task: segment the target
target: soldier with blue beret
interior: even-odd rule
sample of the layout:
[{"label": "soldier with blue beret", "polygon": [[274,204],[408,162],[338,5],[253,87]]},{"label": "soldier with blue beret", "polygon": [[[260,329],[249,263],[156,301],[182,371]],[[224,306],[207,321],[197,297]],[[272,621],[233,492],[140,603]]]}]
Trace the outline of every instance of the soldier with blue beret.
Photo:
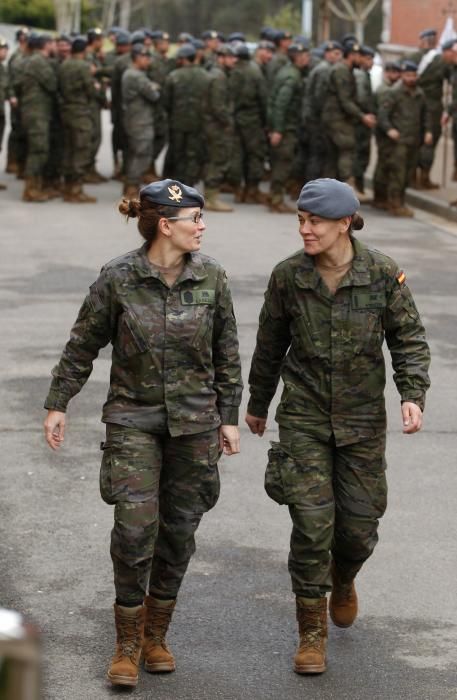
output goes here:
[{"label": "soldier with blue beret", "polygon": [[107,675],[114,685],[136,686],[141,656],[149,673],[174,671],[175,659],[165,640],[181,583],[195,548],[194,535],[203,515],[217,503],[220,485],[217,464],[222,452],[228,456],[239,452],[238,412],[242,388],[241,371],[235,318],[226,274],[218,262],[200,253],[205,226],[202,216],[204,197],[195,189],[171,178],[142,187],[138,199],[123,199],[118,210],[128,218],[138,218],[138,230],[145,241],[143,246],[106,264],[86,297],[58,365],[53,369],[53,379],[45,403],[48,413],[45,423],[46,440],[51,448],[58,449],[63,442],[67,405],[88,379],[100,348],[112,343],[112,361],[109,392],[103,411],[106,432],[100,476],[101,496],[109,504],[115,506],[111,544],[116,600],[114,608],[117,637],[116,651]]},{"label": "soldier with blue beret", "polygon": [[265,478],[267,494],[278,503],[288,505],[292,526],[289,567],[296,604],[300,643],[293,663],[296,673],[322,673],[326,668],[327,618],[327,593],[331,591],[329,606],[331,619],[337,627],[351,627],[357,615],[357,595],[353,581],[377,543],[378,520],[384,513],[387,501],[385,449],[386,438],[384,339],[390,351],[396,385],[400,395],[403,433],[411,434],[421,430],[425,394],[429,386],[428,370],[430,355],[423,326],[403,272],[392,259],[357,240],[353,232],[363,227],[363,219],[358,215],[359,201],[349,185],[329,178],[307,182],[297,201],[299,230],[305,248],[281,261],[272,272],[260,315],[257,342],[249,374],[250,396],[246,421],[253,434],[264,435],[269,406],[282,376],[284,390],[275,416],[279,426],[279,442],[272,442]]}]

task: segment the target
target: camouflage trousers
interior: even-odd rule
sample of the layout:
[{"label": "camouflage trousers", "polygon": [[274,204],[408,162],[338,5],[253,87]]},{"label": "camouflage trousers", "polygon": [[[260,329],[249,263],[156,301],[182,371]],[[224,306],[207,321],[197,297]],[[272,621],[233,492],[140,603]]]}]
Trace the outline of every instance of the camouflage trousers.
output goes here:
[{"label": "camouflage trousers", "polygon": [[10,109],[10,132],[9,132],[7,148],[8,152],[8,161],[18,163],[21,168],[25,165],[27,154],[27,138],[25,130],[22,124],[22,120],[19,107]]},{"label": "camouflage trousers", "polygon": [[207,159],[204,178],[205,186],[209,189],[219,189],[227,174],[233,149],[233,141],[234,139],[233,128],[229,128],[225,129],[216,125],[212,125],[205,128],[205,133],[207,149]]},{"label": "camouflage trousers", "polygon": [[128,144],[126,170],[126,177],[125,181],[126,185],[139,186],[142,182],[142,178],[150,166],[152,161],[153,152],[154,130],[152,125],[142,127],[141,130],[137,129],[129,129],[127,124],[126,127],[127,140]]},{"label": "camouflage trousers", "polygon": [[309,153],[307,165],[306,178],[308,180],[312,180],[323,177],[326,162],[328,158],[327,155],[327,139],[321,123],[313,121],[308,125],[309,133]]},{"label": "camouflage trousers", "polygon": [[49,157],[50,145],[50,132],[49,115],[38,115],[34,113],[22,113],[22,126],[25,132],[27,141],[27,153],[25,165],[25,173],[26,177],[42,177]]},{"label": "camouflage trousers", "polygon": [[431,145],[422,144],[419,150],[418,165],[423,170],[428,171],[431,169],[434,161],[435,151],[442,132],[441,121],[442,110],[440,102],[438,111],[435,109],[431,110],[431,130],[433,137],[433,141]]},{"label": "camouflage trousers", "polygon": [[228,181],[235,186],[239,186],[243,182],[247,185],[256,185],[262,180],[264,173],[264,165],[267,152],[266,138],[260,121],[255,121],[251,124],[244,124],[236,123],[235,130],[233,148],[228,176]]},{"label": "camouflage trousers", "polygon": [[175,129],[171,129],[169,136],[169,145],[165,159],[163,176],[167,178],[177,179],[187,185],[192,186],[196,184],[201,178],[204,164],[206,157],[205,148],[200,131],[182,131]]},{"label": "camouflage trousers", "polygon": [[363,191],[364,181],[364,176],[369,164],[370,159],[371,143],[372,130],[361,123],[356,125],[355,135],[356,137],[356,143],[354,167],[354,173],[356,184],[361,191]]},{"label": "camouflage trousers", "polygon": [[352,579],[372,553],[377,541],[378,520],[385,512],[387,501],[387,486],[385,472],[385,435],[358,443],[336,447],[333,438],[329,441],[297,431],[280,427],[280,443],[272,443],[265,479],[266,492],[277,502],[288,506],[293,524],[288,565],[294,593],[299,596],[314,598],[323,596],[331,589],[330,564],[332,558],[344,577]]},{"label": "camouflage trousers", "polygon": [[102,141],[102,130],[101,109],[97,102],[91,105],[91,120],[92,124],[91,145],[91,151],[90,168],[95,169],[96,158]]},{"label": "camouflage trousers", "polygon": [[401,200],[403,203],[406,189],[413,176],[417,163],[417,145],[411,145],[390,141],[385,150],[385,157],[387,181],[387,193],[389,201]]},{"label": "camouflage trousers", "polygon": [[324,123],[327,142],[327,159],[325,167],[325,177],[329,177],[336,178],[344,182],[348,181],[354,174],[354,167],[356,140],[355,135],[355,126],[349,122],[343,121],[335,121],[333,122]]},{"label": "camouflage trousers", "polygon": [[114,505],[114,525],[111,535],[111,555],[113,563],[116,598],[119,603],[139,604],[147,593],[161,599],[171,599],[176,597],[191,557],[195,551],[195,532],[204,513],[211,509],[217,502],[220,486],[217,462],[220,455],[217,429],[198,434],[172,437],[168,434],[153,434],[120,425],[107,424],[100,475],[100,487],[102,498],[106,503]]},{"label": "camouflage trousers", "polygon": [[[272,196],[272,203],[281,202],[283,198],[286,187],[294,173],[294,161],[298,145],[298,135],[296,131],[285,131],[282,136],[281,142],[276,146],[270,148],[271,160],[271,180],[270,189]],[[304,183],[304,173],[302,179]]]},{"label": "camouflage trousers", "polygon": [[389,174],[389,167],[388,158],[390,153],[389,148],[391,141],[384,133],[379,130],[376,132],[377,154],[377,160],[373,178],[373,188],[375,201],[387,201],[387,193]]},{"label": "camouflage trousers", "polygon": [[92,124],[90,116],[76,116],[63,114],[62,118],[64,141],[63,171],[66,181],[71,182],[82,182],[90,167],[92,147]]}]

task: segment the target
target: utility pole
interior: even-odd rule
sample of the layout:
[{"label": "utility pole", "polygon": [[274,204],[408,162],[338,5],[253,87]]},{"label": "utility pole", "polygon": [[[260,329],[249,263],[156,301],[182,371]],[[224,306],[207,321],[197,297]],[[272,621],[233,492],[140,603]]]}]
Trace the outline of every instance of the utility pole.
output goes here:
[{"label": "utility pole", "polygon": [[302,0],[302,34],[306,37],[311,39],[313,30],[313,0]]}]

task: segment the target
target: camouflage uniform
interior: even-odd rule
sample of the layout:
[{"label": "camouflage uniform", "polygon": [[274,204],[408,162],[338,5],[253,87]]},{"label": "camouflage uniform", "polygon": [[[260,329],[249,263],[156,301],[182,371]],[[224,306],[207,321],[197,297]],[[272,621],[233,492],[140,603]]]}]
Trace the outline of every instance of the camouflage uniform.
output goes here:
[{"label": "camouflage uniform", "polygon": [[449,80],[451,87],[451,97],[450,102],[446,107],[446,112],[452,120],[452,135],[454,151],[454,174],[453,179],[457,180],[457,66],[452,66],[449,75]]},{"label": "camouflage uniform", "polygon": [[20,101],[21,97],[20,90],[21,76],[25,63],[28,58],[20,48],[17,48],[8,61],[8,98],[16,97],[18,101],[17,106],[10,109],[10,130],[8,138],[8,163],[17,164],[20,174],[25,166],[27,151],[27,143],[26,134],[21,120]]},{"label": "camouflage uniform", "polygon": [[208,72],[198,65],[185,65],[172,71],[166,79],[164,89],[164,105],[168,114],[169,124],[169,146],[165,161],[164,176],[179,180],[185,184],[192,186],[201,179],[205,158],[204,140],[202,139],[203,125],[209,78]]},{"label": "camouflage uniform", "polygon": [[39,52],[36,52],[25,61],[21,77],[20,89],[21,93],[21,120],[27,136],[27,155],[25,173],[26,177],[43,177],[45,167],[49,157],[50,147],[50,123],[57,86],[56,75],[50,61]]},{"label": "camouflage uniform", "polygon": [[126,186],[139,186],[152,161],[154,137],[154,105],[160,97],[158,85],[149,80],[145,72],[132,66],[123,73],[121,86],[124,128],[128,139],[128,157],[126,171]]},{"label": "camouflage uniform", "polygon": [[115,164],[118,162],[118,155],[120,151],[122,155],[122,170],[124,173],[127,160],[127,138],[124,127],[124,123],[122,115],[122,95],[121,88],[122,76],[124,72],[131,64],[131,57],[130,52],[119,56],[115,60],[111,70],[111,118],[113,126],[112,135],[112,146]]},{"label": "camouflage uniform", "polygon": [[257,187],[263,176],[266,151],[266,139],[265,132],[267,112],[267,87],[266,82],[255,63],[240,58],[231,72],[230,81],[234,102],[235,134],[235,144],[230,167],[229,180],[234,186],[239,186],[243,179],[247,186],[253,186]]},{"label": "camouflage uniform", "polygon": [[0,150],[1,152],[4,131],[5,123],[5,109],[4,104],[7,96],[8,80],[7,73],[5,68],[2,62],[0,62]]},{"label": "camouflage uniform", "polygon": [[[375,202],[383,204],[387,202],[388,196],[389,166],[388,160],[390,156],[390,140],[378,125],[375,130],[375,135],[377,147],[377,160],[373,178],[373,184],[374,198]],[[375,92],[376,110],[377,114],[381,101],[386,92],[392,88],[392,85],[384,80]]]},{"label": "camouflage uniform", "polygon": [[[427,104],[427,108],[429,115],[429,129],[433,135],[433,141],[432,145],[426,145],[422,143],[419,151],[418,162],[418,166],[426,172],[429,172],[433,164],[436,146],[441,135],[441,118],[443,110],[443,87],[444,81],[448,76],[449,68],[443,60],[441,54],[437,54],[422,72],[418,74],[418,79],[417,84],[424,92]],[[415,54],[410,58],[419,65],[423,56],[428,52],[426,50]]]},{"label": "camouflage uniform", "polygon": [[233,98],[228,75],[226,71],[217,65],[212,65],[208,70],[209,83],[208,85],[207,104],[205,112],[205,136],[207,147],[207,155],[206,170],[204,179],[206,188],[218,190],[223,182],[228,171],[233,148],[234,132],[234,109]]},{"label": "camouflage uniform", "polygon": [[97,95],[89,65],[85,60],[70,57],[61,64],[59,70],[59,89],[61,97],[61,113],[64,132],[64,157],[63,170],[65,178],[68,183],[83,183],[84,175],[89,171],[93,150],[93,123],[91,111],[91,106]]},{"label": "camouflage uniform", "polygon": [[302,72],[290,61],[278,71],[269,95],[268,104],[268,126],[270,132],[278,132],[282,134],[281,142],[276,146],[270,148],[271,158],[271,204],[282,202],[286,185],[293,173],[294,161],[298,145],[298,134],[301,121],[302,105],[304,88]]},{"label": "camouflage uniform", "polygon": [[266,71],[267,83],[269,89],[271,89],[273,85],[277,75],[282,68],[288,64],[289,60],[287,53],[280,51],[276,51],[271,59],[268,63],[265,70]]},{"label": "camouflage uniform", "polygon": [[92,173],[96,171],[96,159],[102,140],[102,130],[101,115],[102,109],[107,108],[108,103],[107,101],[106,86],[110,73],[110,69],[105,69],[104,57],[101,53],[93,51],[88,51],[85,56],[87,62],[97,68],[92,77],[100,83],[100,89],[95,92],[90,102],[90,109],[92,124],[91,155],[89,169]]},{"label": "camouflage uniform", "polygon": [[382,95],[378,111],[378,127],[387,137],[387,132],[394,127],[400,132],[400,139],[396,142],[389,138],[384,151],[386,165],[387,189],[388,201],[393,202],[403,202],[406,188],[416,167],[418,150],[423,139],[424,132],[431,129],[431,116],[427,108],[427,104],[423,91],[418,86],[411,93],[400,80],[396,85]]},{"label": "camouflage uniform", "polygon": [[309,155],[307,167],[307,179],[311,180],[323,177],[325,165],[327,158],[327,141],[325,133],[322,127],[322,112],[325,100],[327,95],[330,76],[331,65],[327,60],[323,60],[311,70],[307,84],[308,115],[309,147]]},{"label": "camouflage uniform", "polygon": [[[370,160],[370,152],[372,133],[372,129],[360,122],[356,126],[355,134],[356,138],[356,147],[354,169],[355,182],[359,192],[364,192],[364,176]],[[356,69],[354,73],[356,81],[357,95],[357,102],[364,114],[376,114],[376,102],[373,93],[371,83],[370,72],[363,69]]]},{"label": "camouflage uniform", "polygon": [[354,255],[352,267],[341,282],[334,296],[329,292],[314,266],[313,258],[300,251],[279,264],[273,271],[265,297],[249,380],[251,392],[248,411],[253,416],[266,417],[281,374],[284,388],[276,416],[280,433],[280,443],[272,446],[266,477],[266,489],[276,501],[288,504],[293,523],[289,564],[295,595],[313,598],[323,596],[330,588],[330,555],[334,558],[340,571],[352,578],[372,552],[377,540],[378,521],[386,508],[385,447],[386,420],[384,400],[385,368],[382,347],[385,338],[391,354],[395,381],[402,401],[411,401],[423,408],[428,379],[429,352],[420,318],[410,292],[393,260],[353,239]]},{"label": "camouflage uniform", "polygon": [[357,102],[356,84],[353,70],[343,61],[332,66],[329,78],[328,91],[322,111],[322,122],[325,129],[328,146],[328,159],[325,176],[336,177],[344,182],[353,177],[354,167],[354,157],[356,144],[355,127],[361,120],[364,114]]},{"label": "camouflage uniform", "polygon": [[154,136],[152,166],[166,145],[168,141],[168,116],[163,101],[163,89],[167,76],[170,71],[170,66],[169,59],[161,54],[153,51],[151,67],[148,70],[148,77],[160,86],[161,94],[159,99],[154,106]]},{"label": "camouflage uniform", "polygon": [[175,597],[195,546],[194,535],[203,513],[214,505],[219,493],[217,428],[220,424],[237,425],[242,386],[236,329],[231,298],[224,271],[214,260],[200,254],[191,254],[182,273],[171,289],[167,286],[158,270],[148,262],[146,245],[105,265],[83,304],[59,363],[53,371],[53,381],[44,407],[65,412],[69,400],[77,394],[87,380],[99,350],[111,341],[113,345],[110,387],[102,418],[107,427],[100,477],[101,494],[105,501],[115,506],[111,548],[117,597],[120,604],[141,601],[149,586],[150,594],[168,599]]}]

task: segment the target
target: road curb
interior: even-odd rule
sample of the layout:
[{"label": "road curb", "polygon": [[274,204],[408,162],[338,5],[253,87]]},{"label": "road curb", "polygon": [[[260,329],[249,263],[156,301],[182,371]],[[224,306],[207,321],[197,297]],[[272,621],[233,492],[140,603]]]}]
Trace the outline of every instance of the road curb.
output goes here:
[{"label": "road curb", "polygon": [[406,189],[406,202],[410,205],[449,220],[457,223],[457,207],[451,207],[448,203],[438,199],[424,192],[411,189]]}]

